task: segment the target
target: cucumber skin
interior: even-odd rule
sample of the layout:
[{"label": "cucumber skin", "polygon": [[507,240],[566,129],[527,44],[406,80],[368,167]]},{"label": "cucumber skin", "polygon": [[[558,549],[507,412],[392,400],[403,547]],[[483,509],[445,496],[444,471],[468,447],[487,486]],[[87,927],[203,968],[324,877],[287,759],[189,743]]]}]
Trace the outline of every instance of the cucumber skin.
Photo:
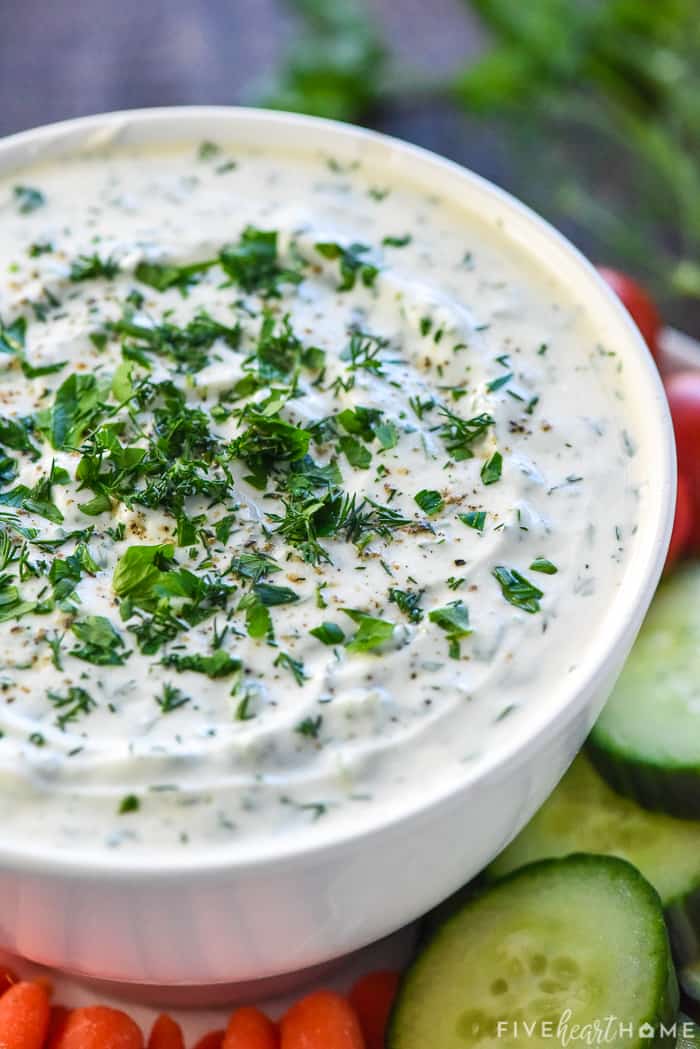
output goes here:
[{"label": "cucumber skin", "polygon": [[[655,1026],[662,1025],[667,1029],[677,1020],[680,1006],[680,995],[662,903],[657,891],[632,864],[622,858],[585,853],[573,853],[563,858],[542,859],[510,872],[486,887],[484,893],[500,887],[528,872],[575,863],[597,865],[604,861],[613,866],[624,867],[642,887],[651,902],[657,907],[666,945],[665,978],[659,986],[659,995],[654,1016],[647,1019]],[[420,947],[410,966],[403,972],[388,1021],[385,1042],[386,1049],[403,1049],[399,1027],[402,999],[405,994],[410,993],[410,976],[414,966],[432,947],[455,920],[466,910],[477,904],[482,892],[469,895],[462,907],[450,914],[441,925],[434,929]],[[658,1034],[652,1039],[640,1040],[628,1049],[676,1049],[676,1039],[671,1035]],[[442,1049],[436,1046],[429,1049]]]},{"label": "cucumber skin", "polygon": [[586,752],[597,770],[615,792],[632,799],[648,810],[664,812],[675,817],[691,820],[700,820],[700,768],[690,767],[664,767],[623,753],[595,726],[586,742]]}]

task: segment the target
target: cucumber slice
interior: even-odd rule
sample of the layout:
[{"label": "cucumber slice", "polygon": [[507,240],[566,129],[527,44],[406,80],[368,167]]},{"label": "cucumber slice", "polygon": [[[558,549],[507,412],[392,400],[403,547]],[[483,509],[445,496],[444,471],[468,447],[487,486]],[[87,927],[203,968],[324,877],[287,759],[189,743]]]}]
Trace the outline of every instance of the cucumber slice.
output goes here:
[{"label": "cucumber slice", "polygon": [[588,751],[597,768],[615,790],[636,800],[646,808],[663,811],[681,818],[700,819],[700,563],[679,571],[660,587],[624,670],[588,740]]},{"label": "cucumber slice", "polygon": [[689,912],[687,897],[698,892],[698,916],[700,920],[700,824],[648,811],[614,792],[596,772],[584,755],[580,754],[553,793],[525,828],[488,868],[487,876],[496,878],[535,860],[566,855],[578,851],[616,855],[631,862],[655,887],[665,907],[675,903]]},{"label": "cucumber slice", "polygon": [[604,1024],[609,1016],[632,1030],[609,1044],[634,1049],[675,1045],[675,1037],[668,1030],[677,1015],[678,993],[661,906],[657,893],[632,865],[617,858],[578,854],[563,859],[539,861],[509,875],[470,901],[440,927],[404,975],[390,1022],[387,1043],[388,1049],[462,1049],[478,1045],[480,1049],[550,1049],[563,1041],[556,1033],[559,1024]]}]

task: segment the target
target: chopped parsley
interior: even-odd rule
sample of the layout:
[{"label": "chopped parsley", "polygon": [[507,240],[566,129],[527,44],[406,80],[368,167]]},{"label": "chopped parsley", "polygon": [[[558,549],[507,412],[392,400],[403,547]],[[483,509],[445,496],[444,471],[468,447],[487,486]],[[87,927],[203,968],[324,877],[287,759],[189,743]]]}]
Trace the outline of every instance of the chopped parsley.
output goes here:
[{"label": "chopped parsley", "polygon": [[371,250],[369,246],[361,243],[352,243],[346,247],[334,242],[320,242],[315,245],[318,252],[325,258],[331,260],[339,260],[339,264],[341,280],[337,290],[342,292],[353,290],[358,278],[364,286],[369,288],[373,286],[379,273],[379,268],[367,260],[366,256]]},{"label": "chopped parsley", "polygon": [[345,635],[342,629],[335,623],[325,621],[317,627],[310,629],[309,633],[324,644],[331,646],[343,644],[345,639]]},{"label": "chopped parsley", "polygon": [[453,659],[459,659],[461,655],[460,640],[470,635],[472,631],[469,625],[469,618],[468,609],[461,600],[457,600],[444,607],[435,609],[429,612],[428,619],[445,631],[449,644],[449,656]]},{"label": "chopped parsley", "polygon": [[306,676],[303,662],[295,659],[287,652],[280,652],[274,661],[274,665],[288,670],[292,675],[297,685],[302,685],[306,679]]},{"label": "chopped parsley", "polygon": [[26,215],[35,211],[46,204],[46,199],[44,193],[38,189],[34,187],[26,185],[15,185],[13,188],[13,196],[18,209],[20,213]]},{"label": "chopped parsley", "polygon": [[492,455],[483,465],[480,472],[481,479],[484,485],[490,485],[500,480],[502,473],[503,460],[500,452],[496,451]]},{"label": "chopped parsley", "polygon": [[539,600],[544,596],[542,592],[516,570],[501,566],[497,566],[491,571],[501,587],[503,595],[508,602],[518,608],[532,614],[540,610]]},{"label": "chopped parsley", "polygon": [[319,715],[315,717],[307,717],[295,726],[295,732],[302,736],[316,741],[319,737],[323,721],[323,716]]},{"label": "chopped parsley", "polygon": [[372,651],[380,647],[394,637],[395,625],[391,622],[370,616],[358,610],[346,608],[340,610],[356,623],[358,628],[352,638],[345,643],[346,651],[351,652],[361,652]]},{"label": "chopped parsley", "polygon": [[129,653],[125,648],[124,640],[121,635],[106,617],[92,615],[72,623],[71,630],[81,645],[71,650],[71,654],[78,658],[99,666],[118,665],[124,665]]},{"label": "chopped parsley", "polygon": [[415,501],[422,510],[429,516],[439,513],[444,509],[444,501],[439,491],[422,489],[415,496]]},{"label": "chopped parsley", "polygon": [[484,511],[469,511],[469,512],[457,514],[460,521],[469,527],[479,531],[483,531],[487,517],[487,513]]},{"label": "chopped parsley", "polygon": [[173,668],[179,672],[190,671],[204,674],[213,679],[226,677],[240,670],[242,664],[240,659],[231,656],[221,649],[219,649],[209,655],[199,654],[187,654],[175,652],[170,652],[162,658],[161,662],[164,666]]}]

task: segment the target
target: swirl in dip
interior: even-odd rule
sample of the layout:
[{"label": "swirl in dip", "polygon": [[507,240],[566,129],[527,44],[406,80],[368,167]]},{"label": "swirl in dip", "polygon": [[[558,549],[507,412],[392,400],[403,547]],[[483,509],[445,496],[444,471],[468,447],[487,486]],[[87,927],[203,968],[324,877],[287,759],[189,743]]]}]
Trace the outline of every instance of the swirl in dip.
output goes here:
[{"label": "swirl in dip", "polygon": [[170,150],[106,150],[23,171],[0,182],[0,664],[0,810],[4,839],[130,850],[216,848],[365,820],[368,807],[393,805],[461,772],[514,731],[579,660],[619,585],[643,503],[624,378],[613,346],[600,345],[585,312],[496,229],[399,178],[389,185],[361,165],[343,166],[324,156],[282,155],[207,143]]}]

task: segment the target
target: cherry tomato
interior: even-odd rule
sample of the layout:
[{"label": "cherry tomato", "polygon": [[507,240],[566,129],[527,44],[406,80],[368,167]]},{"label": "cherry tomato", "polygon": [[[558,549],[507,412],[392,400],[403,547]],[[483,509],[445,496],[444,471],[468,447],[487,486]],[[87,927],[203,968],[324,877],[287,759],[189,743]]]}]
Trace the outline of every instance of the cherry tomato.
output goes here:
[{"label": "cherry tomato", "polygon": [[631,278],[620,271],[610,268],[600,266],[598,271],[605,281],[617,295],[630,314],[645,340],[653,356],[658,359],[659,349],[658,339],[661,326],[661,319],[656,306],[645,290]]},{"label": "cherry tomato", "polygon": [[672,417],[676,441],[679,475],[683,477],[690,492],[690,501],[692,518],[689,541],[690,548],[696,552],[700,552],[700,371],[689,370],[675,373],[669,376],[666,382],[666,389]]},{"label": "cherry tomato", "polygon": [[688,481],[683,475],[679,473],[678,478],[676,505],[674,523],[664,571],[668,572],[687,550],[693,526],[694,518],[691,495],[691,487]]}]

